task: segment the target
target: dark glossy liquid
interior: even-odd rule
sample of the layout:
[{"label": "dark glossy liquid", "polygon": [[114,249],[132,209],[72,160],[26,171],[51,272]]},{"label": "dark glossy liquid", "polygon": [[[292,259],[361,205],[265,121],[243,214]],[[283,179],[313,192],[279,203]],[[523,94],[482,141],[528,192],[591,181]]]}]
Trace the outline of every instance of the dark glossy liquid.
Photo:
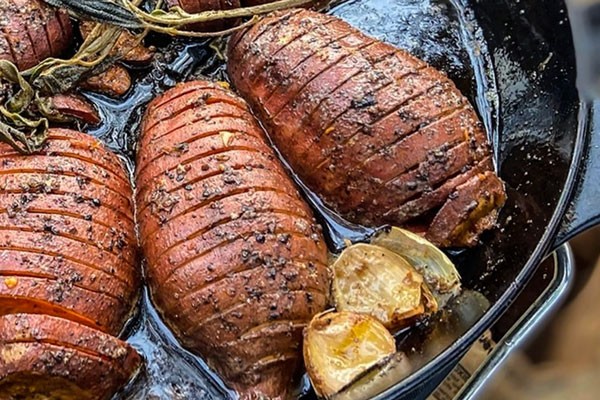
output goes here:
[{"label": "dark glossy liquid", "polygon": [[[460,0],[355,0],[336,5],[331,11],[365,32],[405,49],[447,73],[475,105],[492,139],[497,139],[497,100],[491,63],[481,32],[469,8]],[[179,82],[200,77],[227,80],[222,62],[207,44],[181,41],[165,42],[165,38],[150,38],[164,43],[156,43],[160,50],[152,66],[136,72],[137,82],[126,98],[115,100],[93,94],[87,94],[101,109],[103,124],[89,132],[103,140],[112,149],[123,157],[132,173],[135,167],[135,152],[142,117],[148,102],[159,93]],[[115,399],[202,399],[235,397],[200,359],[182,349],[154,309],[145,288],[137,316],[130,323],[123,336],[145,356],[146,366],[136,379]],[[344,240],[365,241],[375,230],[349,224],[323,206],[315,195],[306,190],[300,181],[295,177],[305,191],[307,200],[312,204],[324,226],[330,249],[334,252],[341,248]],[[431,351],[424,337],[434,329],[436,321],[431,321],[432,326],[423,327],[399,334],[399,346],[413,354],[417,365],[421,365],[440,350]],[[296,390],[298,397],[313,398],[308,381],[303,377]],[[450,334],[449,338],[458,337],[467,328],[463,326]]]}]

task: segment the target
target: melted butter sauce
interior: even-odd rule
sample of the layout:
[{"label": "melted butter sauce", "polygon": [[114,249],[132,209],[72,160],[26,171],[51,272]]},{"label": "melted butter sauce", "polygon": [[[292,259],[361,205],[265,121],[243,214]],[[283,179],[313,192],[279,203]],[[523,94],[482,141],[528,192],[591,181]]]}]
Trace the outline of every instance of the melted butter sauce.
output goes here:
[{"label": "melted butter sauce", "polygon": [[[497,140],[498,110],[494,73],[481,31],[465,0],[354,0],[335,3],[331,12],[371,35],[405,49],[447,73],[475,106],[492,140]],[[87,131],[104,141],[110,148],[122,157],[132,175],[135,168],[135,153],[143,115],[148,102],[158,94],[180,82],[202,77],[217,80],[228,80],[223,63],[207,41],[199,42],[177,39],[171,40],[152,35],[148,40],[160,48],[151,66],[132,72],[137,82],[124,98],[113,99],[97,94],[86,94],[99,108],[103,123]],[[162,322],[150,299],[148,289],[144,288],[135,317],[130,322],[122,335],[145,357],[145,366],[135,379],[114,400],[220,399],[236,397],[206,365],[203,361],[180,347],[172,333]],[[398,334],[398,347],[412,355],[414,366],[421,365],[434,356],[469,327],[462,324],[449,324],[441,318],[440,323],[448,332],[446,341],[426,340],[435,329],[436,321],[430,321],[422,326]],[[302,188],[323,226],[331,251],[335,252],[342,247],[345,238],[355,242],[367,240],[376,230],[350,224],[326,208],[292,173],[296,181]],[[305,376],[300,378],[293,397],[310,399],[315,397]],[[481,306],[477,316],[488,306]]]}]

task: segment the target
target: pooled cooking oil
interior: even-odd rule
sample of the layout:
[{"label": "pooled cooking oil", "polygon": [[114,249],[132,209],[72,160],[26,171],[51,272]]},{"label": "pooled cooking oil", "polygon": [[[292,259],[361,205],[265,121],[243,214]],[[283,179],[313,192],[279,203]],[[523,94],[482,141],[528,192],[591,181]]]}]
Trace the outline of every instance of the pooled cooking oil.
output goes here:
[{"label": "pooled cooking oil", "polygon": [[[466,0],[354,0],[335,3],[330,12],[371,35],[405,49],[446,73],[475,106],[492,140],[496,139],[498,106],[492,64],[480,28]],[[103,123],[88,132],[102,140],[125,160],[132,174],[134,170],[137,141],[145,108],[152,98],[179,82],[201,77],[227,82],[224,63],[209,41],[193,41],[185,39],[171,39],[153,35],[148,38],[159,50],[151,66],[134,71],[136,83],[129,93],[121,99],[112,99],[96,94],[86,94],[99,108]],[[116,396],[115,400],[227,399],[236,397],[201,359],[181,348],[154,308],[147,288],[145,288],[135,317],[130,323],[124,334],[129,342],[144,356],[145,366],[132,383]],[[292,173],[322,223],[331,251],[336,252],[344,246],[345,240],[365,241],[375,230],[348,223],[323,206],[316,195],[308,190],[297,177]],[[420,366],[441,351],[437,342],[434,350],[427,348],[427,332],[433,331],[437,321],[430,321],[426,330],[421,327],[397,335],[400,350],[407,350]],[[296,398],[311,399],[315,397],[305,376],[300,378],[294,393]],[[458,330],[448,333],[447,345],[464,332]]]}]

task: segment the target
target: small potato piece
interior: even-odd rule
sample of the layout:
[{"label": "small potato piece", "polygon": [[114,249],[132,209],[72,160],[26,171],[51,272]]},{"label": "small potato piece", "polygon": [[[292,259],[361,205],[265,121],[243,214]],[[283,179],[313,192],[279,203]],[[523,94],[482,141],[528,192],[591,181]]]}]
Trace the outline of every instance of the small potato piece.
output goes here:
[{"label": "small potato piece", "polygon": [[48,115],[48,118],[56,122],[68,122],[74,119],[79,120],[91,125],[97,125],[100,121],[100,116],[94,105],[81,96],[74,94],[57,94],[48,99],[51,109],[57,112],[57,115]]},{"label": "small potato piece", "polygon": [[[167,6],[170,7],[174,7],[178,6],[188,13],[198,13],[208,11],[226,10],[240,7],[240,0],[166,0]],[[184,28],[187,29],[197,31],[217,31],[225,29],[234,25],[236,19],[228,19],[224,20],[218,20],[190,25]]]},{"label": "small potato piece", "polygon": [[131,87],[132,83],[131,77],[128,71],[123,66],[117,65],[113,65],[106,71],[98,75],[89,78],[80,86],[83,88],[102,93],[115,97],[122,96],[128,92]]},{"label": "small potato piece", "polygon": [[11,61],[21,70],[31,68],[47,58],[59,56],[66,51],[72,40],[72,26],[67,13],[49,6],[43,0],[0,0],[0,59]]},{"label": "small potato piece", "polygon": [[329,275],[326,246],[321,231],[311,212],[269,145],[264,133],[243,100],[219,84],[204,81],[182,83],[158,97],[149,105],[141,134],[136,173],[136,209],[141,243],[148,263],[148,281],[155,304],[184,347],[201,356],[244,399],[285,399],[295,371],[301,362],[302,331],[314,315],[324,310],[329,300]]},{"label": "small potato piece", "polygon": [[117,156],[106,149],[97,139],[79,132],[61,129],[50,129],[47,143],[39,153],[28,155],[20,154],[8,145],[0,143],[0,315],[15,313],[44,314],[68,319],[115,335],[120,332],[133,307],[140,283],[137,242],[134,228],[132,190],[126,172]]},{"label": "small potato piece", "polygon": [[[268,4],[276,1],[278,0],[241,0],[241,3],[243,7],[255,6],[260,5]],[[307,1],[305,5],[302,5],[302,7],[316,7],[314,8],[326,6],[325,5],[331,0],[315,0],[311,1]]]},{"label": "small potato piece", "polygon": [[306,369],[317,394],[322,397],[326,397],[334,395],[375,364],[396,352],[396,345],[393,337],[383,325],[375,319],[367,315],[343,311],[341,312],[325,312],[314,317],[304,333],[304,358]]},{"label": "small potato piece", "polygon": [[118,389],[128,382],[140,367],[141,359],[135,350],[125,342],[99,331],[68,320],[44,315],[22,314],[0,316],[0,391],[2,399],[109,400]]},{"label": "small potato piece", "polygon": [[[119,37],[111,53],[112,56],[126,49],[130,50],[125,54],[123,55],[121,60],[134,64],[144,65],[152,61],[154,54],[154,50],[145,46],[139,42],[139,39],[128,31],[123,31]],[[96,25],[96,23],[91,21],[82,21],[80,24],[80,30],[84,39],[90,34]]]},{"label": "small potato piece", "polygon": [[[504,203],[504,185],[494,172],[488,138],[474,109],[446,75],[406,52],[368,36],[335,17],[307,10],[294,9],[271,13],[252,26],[233,34],[228,45],[228,72],[234,86],[248,101],[268,131],[274,143],[304,183],[332,209],[348,220],[367,226],[391,225],[408,227],[423,226],[433,234],[426,236],[438,246],[469,246],[477,244],[480,233],[495,226],[497,211]],[[473,187],[458,189],[475,175],[487,173],[489,180],[472,181]],[[474,202],[487,203],[474,214],[469,206]],[[489,186],[499,192],[490,203],[487,193]]]},{"label": "small potato piece", "polygon": [[385,248],[368,244],[356,244],[345,249],[333,266],[333,293],[337,310],[371,315],[390,329],[397,328],[405,324],[412,318],[437,311],[437,304],[433,296],[425,283],[423,278],[409,262],[399,255]]}]

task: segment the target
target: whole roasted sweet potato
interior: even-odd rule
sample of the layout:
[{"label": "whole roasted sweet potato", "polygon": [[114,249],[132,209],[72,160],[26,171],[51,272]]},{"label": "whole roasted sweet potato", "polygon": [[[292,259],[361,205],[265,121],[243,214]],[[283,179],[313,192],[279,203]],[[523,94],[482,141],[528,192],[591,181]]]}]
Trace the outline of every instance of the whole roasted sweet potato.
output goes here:
[{"label": "whole roasted sweet potato", "polygon": [[4,400],[15,399],[100,400],[110,399],[119,388],[127,382],[140,366],[141,360],[136,351],[127,344],[107,334],[71,321],[46,315],[26,314],[0,315],[0,398]]},{"label": "whole roasted sweet potato", "polygon": [[139,285],[136,241],[130,183],[123,167],[118,158],[90,136],[68,130],[51,130],[47,144],[39,154],[21,155],[5,144],[0,145],[0,268],[0,315],[15,313],[30,313],[57,316],[99,329],[110,334],[118,334],[131,311]]},{"label": "whole roasted sweet potato", "polygon": [[46,58],[60,55],[67,49],[72,39],[72,26],[67,13],[49,6],[43,0],[0,0],[0,59],[10,60],[21,70],[31,68]]},{"label": "whole roasted sweet potato", "polygon": [[154,100],[150,105],[144,121],[136,175],[137,188],[136,199],[141,241],[148,263],[148,276],[154,300],[164,319],[187,348],[203,357],[244,398],[283,398],[301,356],[302,331],[313,315],[325,308],[329,294],[327,252],[320,228],[278,160],[244,101],[216,84],[199,81],[180,85]]},{"label": "whole roasted sweet potato", "polygon": [[323,198],[326,204],[350,220],[367,225],[390,224],[411,227],[422,225],[429,231],[428,239],[441,246],[462,246],[475,244],[480,232],[494,225],[498,209],[505,201],[504,185],[494,174],[487,137],[472,106],[445,75],[404,51],[367,36],[339,19],[314,12],[296,9],[272,14],[250,28],[234,35],[230,41],[228,71],[235,86],[250,103],[284,156],[308,186]]}]

